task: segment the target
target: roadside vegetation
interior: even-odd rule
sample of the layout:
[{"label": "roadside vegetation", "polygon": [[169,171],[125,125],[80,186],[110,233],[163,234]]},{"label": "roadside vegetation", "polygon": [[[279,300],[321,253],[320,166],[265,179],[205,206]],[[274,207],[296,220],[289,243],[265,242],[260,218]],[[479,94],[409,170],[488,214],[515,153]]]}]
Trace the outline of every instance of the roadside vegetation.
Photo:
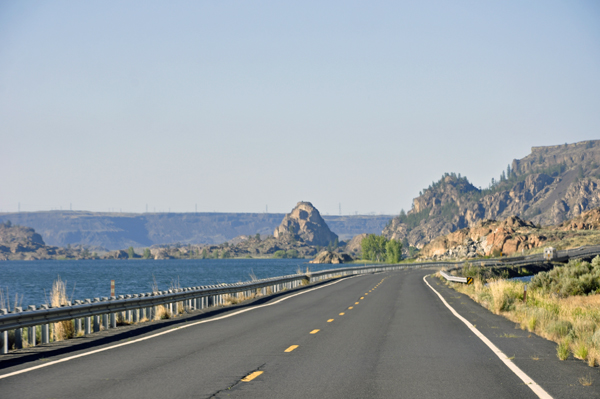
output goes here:
[{"label": "roadside vegetation", "polygon": [[367,260],[379,262],[392,263],[399,263],[402,257],[402,243],[395,240],[389,240],[383,235],[379,236],[374,234],[369,234],[361,241],[362,255],[363,260]]},{"label": "roadside vegetation", "polygon": [[527,285],[527,296],[524,302],[524,283],[520,281],[508,280],[487,269],[465,265],[462,271],[462,276],[474,278],[474,284],[446,283],[456,290],[467,295],[494,313],[501,315],[520,325],[521,329],[531,332],[557,343],[557,356],[564,361],[571,353],[576,358],[586,361],[589,366],[598,366],[600,361],[600,255],[590,262],[575,260],[546,272],[539,272]]}]

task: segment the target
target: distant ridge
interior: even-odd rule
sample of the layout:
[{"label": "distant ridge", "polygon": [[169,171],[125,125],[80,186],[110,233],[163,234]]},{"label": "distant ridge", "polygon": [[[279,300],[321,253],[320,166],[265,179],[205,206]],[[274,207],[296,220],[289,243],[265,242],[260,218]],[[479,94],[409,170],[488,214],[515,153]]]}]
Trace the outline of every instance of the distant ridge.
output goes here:
[{"label": "distant ridge", "polygon": [[[13,223],[34,228],[42,237],[46,244],[61,247],[80,244],[105,248],[109,250],[124,249],[130,247],[147,247],[157,244],[219,244],[242,235],[271,235],[286,215],[282,213],[145,213],[141,214],[127,213],[115,213],[80,211],[41,211],[37,212],[0,213],[0,223],[9,220]],[[341,240],[347,240],[358,234],[365,233],[379,233],[393,216],[389,215],[344,215],[340,216],[322,215],[331,230],[339,236]]]}]

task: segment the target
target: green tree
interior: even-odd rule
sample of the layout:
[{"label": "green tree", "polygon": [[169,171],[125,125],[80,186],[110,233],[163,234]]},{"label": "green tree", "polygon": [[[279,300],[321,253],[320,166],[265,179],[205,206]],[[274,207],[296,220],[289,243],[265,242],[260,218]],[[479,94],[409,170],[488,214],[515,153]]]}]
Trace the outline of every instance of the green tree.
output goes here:
[{"label": "green tree", "polygon": [[128,253],[128,257],[131,259],[135,257],[135,252],[133,247],[131,246],[130,246],[127,251]]},{"label": "green tree", "polygon": [[255,238],[257,241],[261,241],[260,233],[256,233]]},{"label": "green tree", "polygon": [[146,259],[150,259],[152,255],[151,256],[151,252],[149,248],[145,248],[143,254],[143,258]]},{"label": "green tree", "polygon": [[379,236],[374,234],[370,234],[363,239],[361,244],[362,250],[362,255],[363,259],[368,260],[380,261],[384,259],[386,251],[386,244],[388,240],[383,236]]},{"label": "green tree", "polygon": [[288,257],[285,250],[277,250],[279,251],[275,251],[272,256],[273,258],[277,258],[279,259]]},{"label": "green tree", "polygon": [[333,243],[333,249],[335,249],[339,247],[339,239],[336,237]]},{"label": "green tree", "polygon": [[385,247],[386,253],[386,263],[397,263],[401,261],[402,255],[402,245],[399,241],[393,240],[388,240]]},{"label": "green tree", "polygon": [[202,251],[202,252],[201,258],[203,259],[207,259],[208,257],[208,253],[206,248],[205,247]]}]

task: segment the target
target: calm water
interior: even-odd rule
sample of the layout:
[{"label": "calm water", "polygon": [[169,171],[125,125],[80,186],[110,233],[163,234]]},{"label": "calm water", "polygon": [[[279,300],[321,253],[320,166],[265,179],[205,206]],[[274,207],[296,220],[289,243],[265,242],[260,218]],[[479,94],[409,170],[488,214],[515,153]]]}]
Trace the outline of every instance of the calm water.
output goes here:
[{"label": "calm water", "polygon": [[180,287],[184,287],[248,281],[252,270],[258,279],[297,273],[298,268],[304,271],[309,265],[311,271],[315,271],[333,268],[337,265],[317,264],[308,265],[305,259],[206,259],[204,260],[102,260],[60,261],[56,260],[38,261],[8,261],[0,262],[0,289],[9,296],[11,308],[14,307],[15,294],[18,294],[20,305],[25,308],[29,305],[39,305],[47,302],[47,297],[54,281],[58,276],[67,283],[67,294],[72,300],[110,296],[110,280],[115,280],[116,295],[122,295],[149,292],[155,279],[159,290],[166,290],[178,282]]}]

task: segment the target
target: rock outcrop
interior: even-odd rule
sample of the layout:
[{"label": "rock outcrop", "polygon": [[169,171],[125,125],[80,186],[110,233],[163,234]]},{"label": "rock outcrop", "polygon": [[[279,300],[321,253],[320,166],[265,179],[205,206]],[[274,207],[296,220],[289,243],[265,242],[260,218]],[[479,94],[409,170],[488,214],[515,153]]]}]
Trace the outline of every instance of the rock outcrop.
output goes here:
[{"label": "rock outcrop", "polygon": [[281,223],[275,230],[273,235],[277,239],[281,239],[285,237],[289,237],[293,240],[299,240],[309,245],[322,246],[326,246],[331,244],[338,240],[338,236],[330,230],[317,209],[309,202],[299,202],[296,206],[290,213],[286,215]]},{"label": "rock outcrop", "polygon": [[514,215],[530,220],[536,225],[555,225],[579,215],[600,205],[600,140],[546,147],[533,147],[531,154],[520,160],[514,160],[505,173],[487,189],[476,188],[466,178],[452,174],[445,174],[440,181],[434,183],[414,199],[412,209],[406,214],[402,214],[390,222],[382,232],[386,237],[401,240],[406,239],[411,246],[421,248],[435,238],[468,227],[472,227],[483,220],[502,220]]},{"label": "rock outcrop", "polygon": [[0,224],[0,260],[32,260],[55,259],[89,259],[95,256],[88,249],[81,246],[62,248],[45,245],[41,236],[33,229],[29,227],[13,225],[8,221]]},{"label": "rock outcrop", "polygon": [[329,264],[338,264],[353,261],[352,257],[347,254],[334,252],[333,251],[323,250],[311,261],[308,263]]},{"label": "rock outcrop", "polygon": [[547,226],[541,227],[531,222],[512,216],[502,221],[484,220],[471,227],[462,229],[436,238],[422,248],[418,258],[424,259],[443,260],[448,259],[459,260],[491,255],[495,256],[519,254],[532,249],[544,246],[551,246],[561,249],[573,248],[583,245],[600,245],[600,207],[586,212],[575,218],[555,226]]},{"label": "rock outcrop", "polygon": [[354,236],[346,245],[345,248],[345,252],[357,256],[362,253],[362,243],[363,239],[367,237],[367,233],[365,233]]}]

